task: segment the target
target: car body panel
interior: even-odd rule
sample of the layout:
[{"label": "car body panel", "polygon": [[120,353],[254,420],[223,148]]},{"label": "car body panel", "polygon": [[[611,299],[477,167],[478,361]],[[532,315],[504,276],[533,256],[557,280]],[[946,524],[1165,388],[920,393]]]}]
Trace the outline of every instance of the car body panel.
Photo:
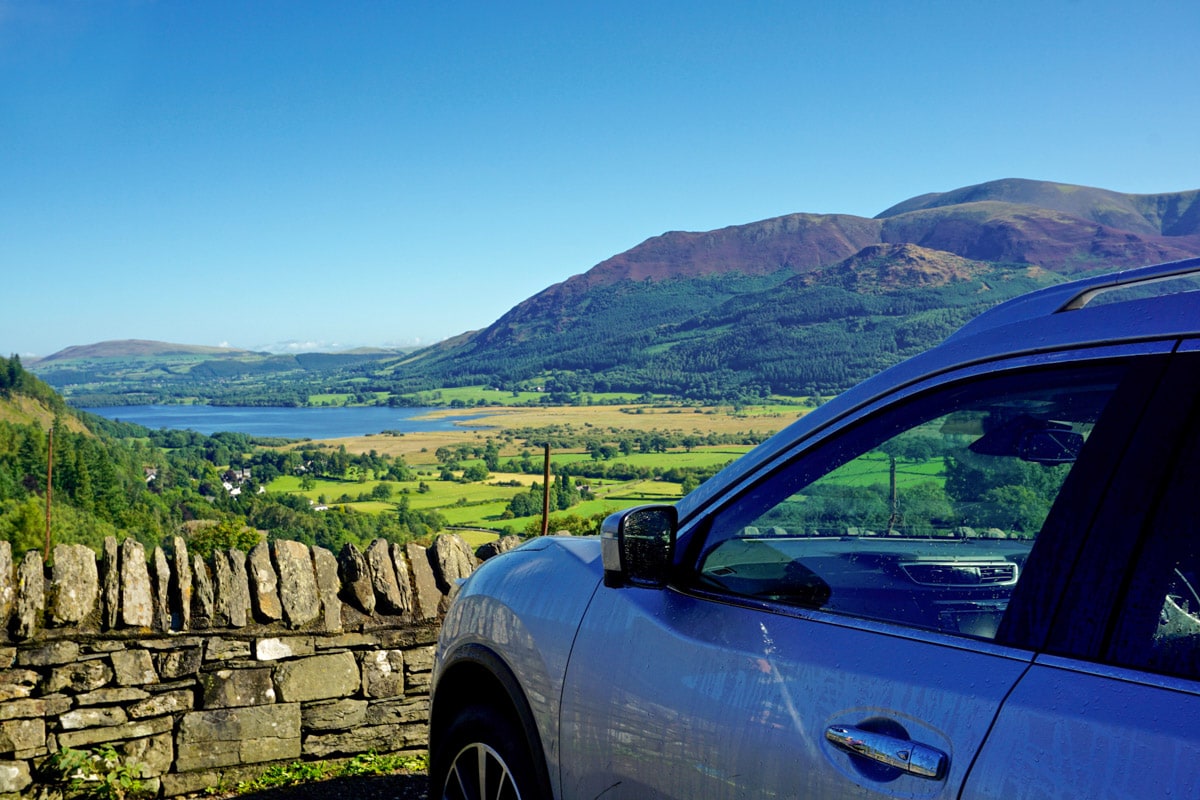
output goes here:
[{"label": "car body panel", "polygon": [[[954,798],[971,760],[1003,698],[1027,666],[1029,655],[995,646],[968,649],[948,636],[912,637],[902,628],[876,623],[864,628],[823,612],[774,612],[670,590],[625,589],[598,592],[580,629],[564,689],[562,713],[562,798],[604,798],[861,797],[888,796]],[[947,753],[948,773],[940,781],[892,773],[872,777],[871,768],[827,742],[824,731],[831,725],[886,720],[901,727],[910,738]]]},{"label": "car body panel", "polygon": [[1155,679],[1137,671],[1109,668],[1065,658],[1042,656],[1009,697],[967,782],[963,800],[1002,800],[1031,796],[1029,787],[1037,787],[1040,797],[1127,800],[1154,800],[1200,796],[1200,687],[1195,682],[1165,678]]},{"label": "car body panel", "polygon": [[[557,759],[559,700],[570,651],[580,619],[601,578],[599,542],[596,538],[543,537],[487,561],[462,585],[444,621],[436,653],[432,704],[436,707],[440,672],[462,652],[470,652],[472,647],[482,647],[495,654],[519,679],[536,724],[547,760],[553,764]],[[552,781],[557,772],[550,770]]]}]

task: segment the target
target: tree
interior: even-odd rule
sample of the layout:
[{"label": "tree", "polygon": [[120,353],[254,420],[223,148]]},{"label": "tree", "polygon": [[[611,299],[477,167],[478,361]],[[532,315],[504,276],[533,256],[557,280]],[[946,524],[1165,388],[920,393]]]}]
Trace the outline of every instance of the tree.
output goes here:
[{"label": "tree", "polygon": [[247,527],[243,522],[233,519],[223,519],[215,525],[202,528],[192,535],[188,543],[189,550],[209,559],[215,550],[225,550],[236,549],[246,553],[262,539],[258,531]]}]

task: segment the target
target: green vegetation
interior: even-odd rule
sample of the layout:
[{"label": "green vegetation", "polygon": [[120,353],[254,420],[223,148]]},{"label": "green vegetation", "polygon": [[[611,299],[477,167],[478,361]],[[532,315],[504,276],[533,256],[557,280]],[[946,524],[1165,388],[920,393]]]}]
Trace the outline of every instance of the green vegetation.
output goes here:
[{"label": "green vegetation", "polygon": [[[100,551],[105,536],[132,536],[148,547],[164,544],[180,533],[202,555],[217,547],[248,547],[263,538],[293,539],[339,551],[347,542],[362,546],[379,537],[395,542],[430,539],[446,524],[434,510],[409,508],[406,497],[388,504],[382,490],[366,497],[380,503],[374,513],[358,513],[344,506],[322,514],[304,496],[265,491],[266,484],[285,473],[300,481],[331,480],[346,488],[410,478],[404,459],[312,447],[286,452],[272,448],[280,442],[227,433],[206,436],[190,431],[151,430],[73,412],[43,383],[25,371],[16,356],[0,360],[0,532],[18,554],[45,546],[47,474],[51,477],[50,534],[51,543],[81,543]],[[38,408],[40,413],[19,418],[13,409]]]},{"label": "green vegetation", "polygon": [[74,797],[93,798],[97,800],[123,800],[151,794],[143,781],[143,767],[136,762],[122,757],[111,744],[102,744],[95,750],[79,750],[63,747],[49,757],[43,769],[47,783],[63,786]]},{"label": "green vegetation", "polygon": [[269,767],[258,778],[239,782],[231,789],[224,786],[211,787],[207,794],[223,796],[250,794],[305,783],[344,777],[373,776],[426,772],[428,768],[427,756],[423,754],[380,754],[370,751],[342,761],[329,762],[325,761],[297,762]]},{"label": "green vegetation", "polygon": [[[544,445],[551,444],[552,529],[591,533],[606,514],[638,503],[675,500],[762,439],[766,433],[728,433],[594,426],[584,411],[576,421],[498,431],[489,439],[464,431],[465,441],[420,454],[420,464],[372,450],[356,453],[318,442],[293,443],[220,432],[209,437],[192,431],[151,430],[73,411],[15,358],[0,360],[0,535],[18,553],[42,547],[45,542],[47,473],[53,445],[51,543],[81,543],[99,551],[106,536],[134,536],[150,549],[182,534],[191,550],[205,557],[215,549],[248,549],[263,540],[291,539],[339,552],[347,543],[362,547],[375,538],[426,543],[449,526],[491,532],[471,534],[473,540],[508,532],[522,534],[540,531]],[[659,404],[630,420],[700,426],[714,418]],[[616,420],[626,416],[613,409],[606,418]]]}]

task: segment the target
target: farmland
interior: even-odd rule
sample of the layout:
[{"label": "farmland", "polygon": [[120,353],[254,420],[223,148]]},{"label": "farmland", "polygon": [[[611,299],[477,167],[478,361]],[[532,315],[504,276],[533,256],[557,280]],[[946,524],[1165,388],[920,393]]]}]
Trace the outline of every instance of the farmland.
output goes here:
[{"label": "farmland", "polygon": [[[687,475],[709,475],[749,450],[753,444],[796,420],[804,410],[796,406],[770,405],[741,409],[655,405],[597,405],[554,407],[489,407],[484,417],[472,421],[474,430],[372,435],[319,441],[322,449],[403,459],[411,471],[408,480],[383,480],[373,474],[349,472],[344,479],[306,479],[296,475],[283,475],[268,483],[267,490],[305,496],[314,506],[349,509],[368,514],[391,513],[403,508],[440,513],[449,527],[519,533],[538,523],[539,515],[514,515],[507,509],[513,497],[542,482],[543,442],[551,442],[551,472],[570,474],[581,495],[579,502],[551,514],[552,521],[569,527],[636,504],[675,501],[683,494]],[[499,468],[487,469],[479,450],[492,447],[493,468],[500,459]],[[466,480],[464,474],[471,468],[488,476],[481,480]],[[620,479],[594,477],[597,470],[622,474]],[[461,413],[461,407],[432,412],[433,416]],[[657,443],[654,452],[642,452],[650,441]],[[523,461],[525,469],[507,468]]]}]

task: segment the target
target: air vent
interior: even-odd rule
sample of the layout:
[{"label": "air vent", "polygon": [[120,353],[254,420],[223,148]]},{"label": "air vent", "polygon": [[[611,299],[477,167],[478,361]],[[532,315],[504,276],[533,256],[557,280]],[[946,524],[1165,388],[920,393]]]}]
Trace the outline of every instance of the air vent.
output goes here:
[{"label": "air vent", "polygon": [[1018,569],[1016,564],[1009,562],[917,562],[901,564],[906,575],[914,582],[921,585],[956,587],[983,586],[1002,586],[1016,584]]}]

